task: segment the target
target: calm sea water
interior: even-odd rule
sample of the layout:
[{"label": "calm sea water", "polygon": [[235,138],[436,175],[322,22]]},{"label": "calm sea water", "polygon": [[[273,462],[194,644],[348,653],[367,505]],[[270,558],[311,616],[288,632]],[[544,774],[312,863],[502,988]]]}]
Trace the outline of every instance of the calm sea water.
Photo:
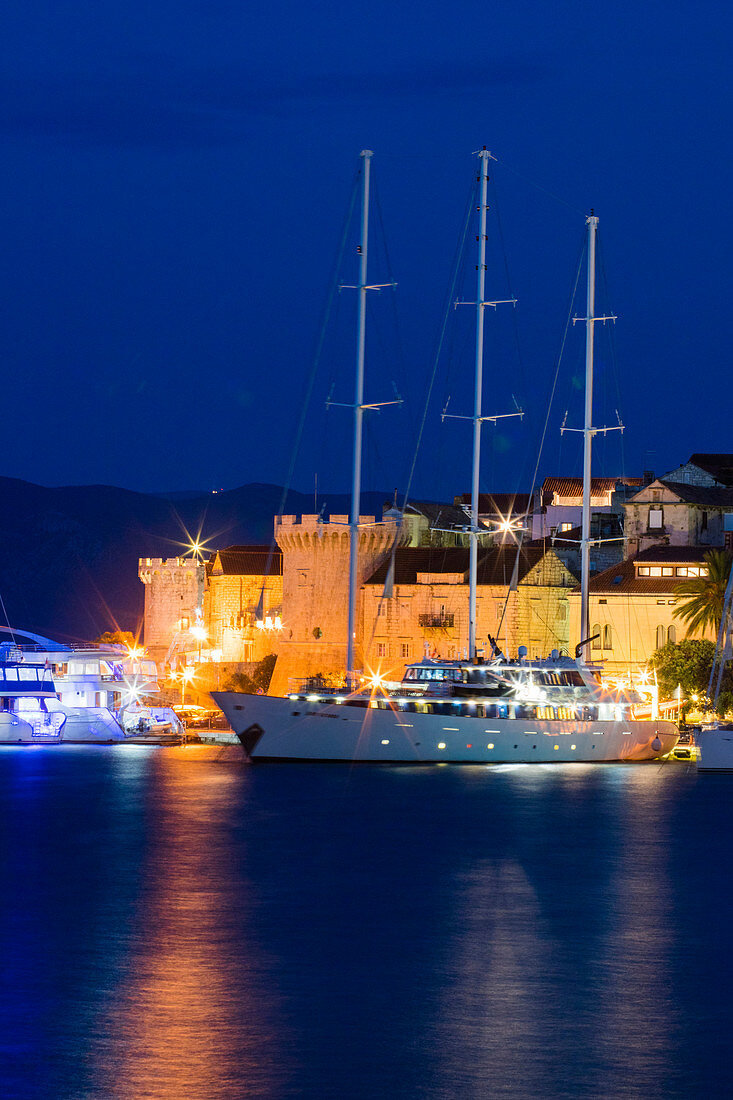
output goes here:
[{"label": "calm sea water", "polygon": [[310,765],[248,766],[229,750],[121,748],[0,749],[1,890],[0,1095],[9,1098],[125,1098],[354,1097],[717,1097],[730,1095],[733,777],[700,776],[688,765],[381,768]]}]

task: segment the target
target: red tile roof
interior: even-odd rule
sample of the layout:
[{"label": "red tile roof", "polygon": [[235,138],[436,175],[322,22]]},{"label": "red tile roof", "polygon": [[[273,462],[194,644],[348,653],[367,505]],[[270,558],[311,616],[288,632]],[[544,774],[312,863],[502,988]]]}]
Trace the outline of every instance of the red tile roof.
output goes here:
[{"label": "red tile roof", "polygon": [[[275,576],[282,575],[282,551],[278,548],[272,549],[262,545],[235,545],[218,551],[213,557],[211,563],[211,575],[236,575]],[[221,566],[221,573],[213,571],[217,558]]]},{"label": "red tile roof", "polygon": [[[579,477],[546,477],[543,483],[543,492],[555,493],[562,497],[577,497],[582,495],[583,479]],[[637,486],[641,487],[644,483],[643,478],[633,478],[622,476],[615,477],[591,477],[591,494],[599,495],[614,490],[617,484],[633,487]]]},{"label": "red tile roof", "polygon": [[656,545],[647,548],[639,553],[634,560],[638,562],[649,563],[698,563],[704,560],[704,555],[715,547],[699,546],[680,546]]},{"label": "red tile roof", "polygon": [[660,483],[664,485],[684,502],[706,506],[733,508],[733,488],[717,486],[700,486],[660,479]]},{"label": "red tile roof", "polygon": [[[469,550],[464,547],[448,548],[398,548],[395,554],[395,567],[394,584],[416,584],[418,574],[462,574],[462,583],[468,584]],[[509,546],[479,551],[477,579],[479,585],[507,585],[511,582],[517,550],[515,546]],[[518,581],[522,580],[527,574],[543,557],[545,552],[542,546],[523,547],[520,553]],[[371,585],[383,585],[386,579],[389,564],[386,560],[364,583]]]}]

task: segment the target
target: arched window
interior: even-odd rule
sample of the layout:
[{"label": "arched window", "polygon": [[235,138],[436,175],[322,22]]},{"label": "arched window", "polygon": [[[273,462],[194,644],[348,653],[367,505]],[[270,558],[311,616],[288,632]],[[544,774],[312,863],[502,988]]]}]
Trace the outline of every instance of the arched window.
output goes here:
[{"label": "arched window", "polygon": [[591,634],[593,638],[592,645],[593,650],[601,650],[601,629],[599,624],[594,624],[591,629]]},{"label": "arched window", "polygon": [[605,625],[603,629],[603,649],[612,649],[612,629],[610,625]]},{"label": "arched window", "polygon": [[670,644],[676,644],[676,627],[673,625],[669,625],[667,632],[667,642]]},{"label": "arched window", "polygon": [[656,648],[661,648],[665,643],[665,635],[666,633],[664,625],[658,625],[656,633]]}]

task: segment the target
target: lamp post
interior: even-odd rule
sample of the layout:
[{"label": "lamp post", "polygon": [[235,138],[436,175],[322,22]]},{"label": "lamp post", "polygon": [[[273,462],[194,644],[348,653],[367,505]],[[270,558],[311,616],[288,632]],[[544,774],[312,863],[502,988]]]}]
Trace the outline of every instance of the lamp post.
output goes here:
[{"label": "lamp post", "polygon": [[181,685],[181,706],[183,706],[185,701],[185,692],[187,683],[194,678],[194,671],[185,667],[180,673]]},{"label": "lamp post", "polygon": [[204,627],[196,625],[190,628],[190,633],[198,642],[198,664],[201,664],[202,643],[207,637],[207,632]]}]

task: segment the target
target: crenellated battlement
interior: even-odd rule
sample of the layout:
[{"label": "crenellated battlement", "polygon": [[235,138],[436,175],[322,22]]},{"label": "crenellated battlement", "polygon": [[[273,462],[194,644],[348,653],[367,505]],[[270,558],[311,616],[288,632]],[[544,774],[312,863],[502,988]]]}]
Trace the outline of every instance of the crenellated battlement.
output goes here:
[{"label": "crenellated battlement", "polygon": [[[295,553],[299,552],[312,553],[318,550],[321,554],[330,552],[338,554],[348,551],[351,532],[348,515],[332,515],[328,521],[317,515],[285,515],[275,517],[274,534],[278,545],[284,552]],[[393,519],[381,520],[369,515],[359,516],[359,553],[369,558],[391,547],[400,528],[399,522]],[[399,539],[399,545],[408,543],[409,535],[406,526],[403,534]]]},{"label": "crenellated battlement", "polygon": [[192,558],[177,557],[168,559],[156,558],[140,558],[138,568],[139,579],[145,584],[153,583],[156,578],[164,576],[168,578],[178,577],[183,579],[188,577],[198,580],[199,576],[203,577],[204,567],[202,563]]}]

